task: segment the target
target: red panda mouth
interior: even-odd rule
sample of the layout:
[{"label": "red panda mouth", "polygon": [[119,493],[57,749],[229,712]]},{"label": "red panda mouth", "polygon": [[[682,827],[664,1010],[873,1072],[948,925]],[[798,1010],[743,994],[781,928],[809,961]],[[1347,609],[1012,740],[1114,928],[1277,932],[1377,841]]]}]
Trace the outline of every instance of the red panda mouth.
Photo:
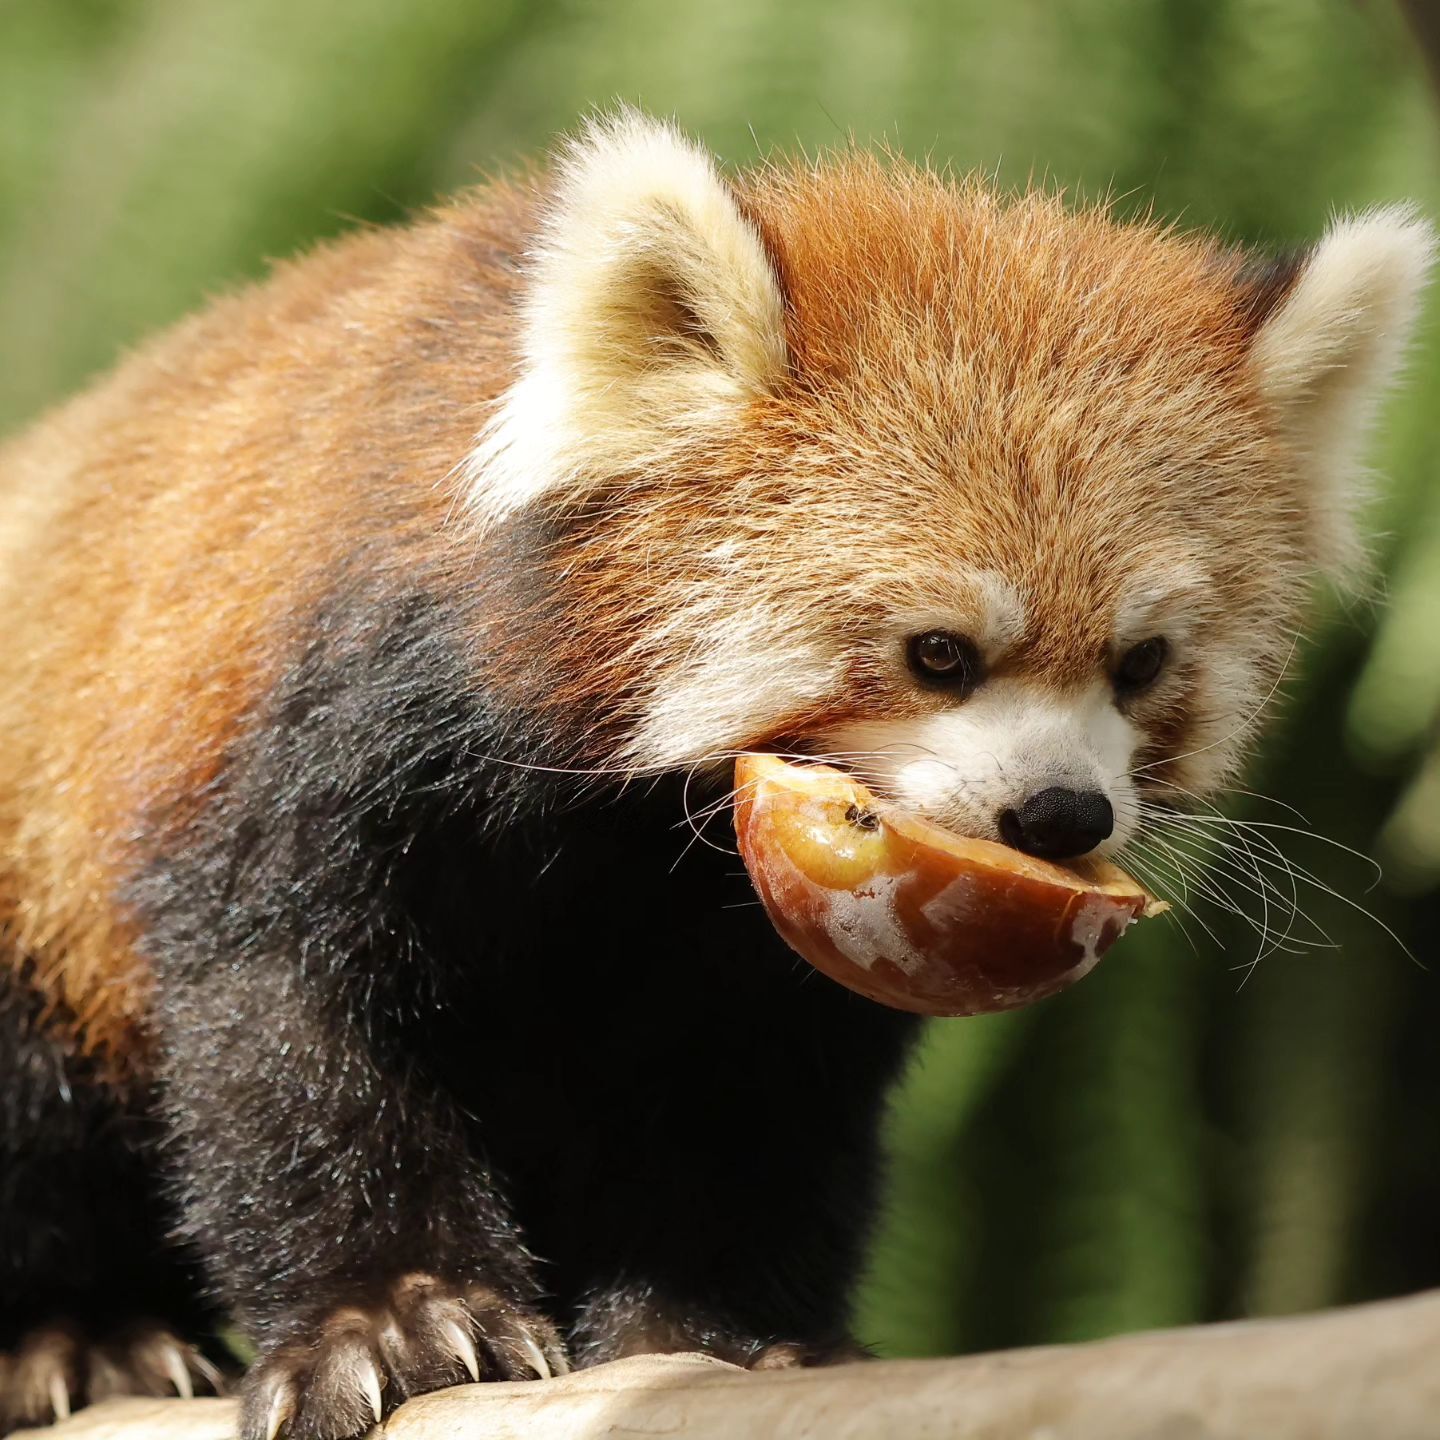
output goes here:
[{"label": "red panda mouth", "polygon": [[961,830],[939,824],[895,796],[886,794],[882,784],[870,777],[863,777],[828,752],[812,750],[803,740],[782,740],[758,747],[737,757],[735,792],[738,801],[741,784],[739,776],[741,766],[751,757],[765,757],[782,763],[795,773],[818,772],[843,776],[864,798],[855,800],[857,822],[867,829],[873,825],[881,814],[913,821],[949,835],[958,842],[981,841],[984,837],[967,834]]},{"label": "red panda mouth", "polygon": [[989,840],[961,837],[882,800],[846,772],[814,760],[796,763],[775,753],[743,755],[736,765],[735,827],[748,872],[778,933],[801,957],[849,988],[891,1007],[932,1015],[968,1015],[1012,1008],[1045,998],[1081,978],[1135,920],[1162,913],[1165,907],[1116,866],[1091,857],[1063,867]]},{"label": "red panda mouth", "polygon": [[1101,860],[1100,849],[1115,833],[1115,813],[1109,796],[1097,788],[1078,789],[1063,784],[1040,788],[1017,807],[1000,810],[996,823],[979,832],[944,822],[885,790],[883,780],[859,775],[837,756],[809,750],[802,742],[790,746],[778,741],[774,746],[758,747],[753,754],[770,756],[798,768],[822,768],[843,774],[888,812],[946,834],[959,843],[979,842],[1000,845],[1026,858],[1084,870]]}]

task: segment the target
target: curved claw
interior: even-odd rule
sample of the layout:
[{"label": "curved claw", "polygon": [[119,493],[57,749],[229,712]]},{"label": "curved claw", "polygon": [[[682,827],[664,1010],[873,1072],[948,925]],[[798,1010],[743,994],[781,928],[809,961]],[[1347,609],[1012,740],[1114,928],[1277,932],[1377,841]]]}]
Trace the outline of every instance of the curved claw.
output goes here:
[{"label": "curved claw", "polygon": [[194,1399],[194,1390],[192,1380],[184,1357],[178,1348],[172,1344],[166,1344],[162,1353],[162,1365],[178,1396],[184,1399]]},{"label": "curved claw", "polygon": [[274,1392],[267,1412],[265,1440],[276,1440],[282,1429],[292,1416],[294,1408],[294,1395],[288,1385],[282,1385]]},{"label": "curved claw", "polygon": [[71,1409],[68,1386],[64,1376],[59,1369],[55,1369],[48,1378],[47,1387],[48,1396],[54,1417],[57,1422],[69,1419],[71,1415]]},{"label": "curved claw", "polygon": [[379,1425],[383,1417],[383,1404],[380,1377],[377,1369],[372,1361],[366,1360],[360,1369],[357,1379],[362,1395],[372,1412],[374,1423]]},{"label": "curved claw", "polygon": [[552,1378],[552,1373],[550,1365],[544,1353],[531,1335],[527,1332],[522,1332],[521,1341],[532,1366],[536,1372],[538,1378],[544,1380]]},{"label": "curved claw", "polygon": [[455,1354],[464,1366],[472,1381],[478,1382],[480,1378],[480,1371],[478,1355],[474,1343],[469,1335],[461,1325],[454,1321],[448,1321],[444,1328],[444,1332],[450,1341]]},{"label": "curved claw", "polygon": [[226,1394],[227,1387],[225,1378],[219,1369],[197,1350],[192,1350],[189,1358],[191,1366],[210,1387],[214,1395],[221,1396]]}]

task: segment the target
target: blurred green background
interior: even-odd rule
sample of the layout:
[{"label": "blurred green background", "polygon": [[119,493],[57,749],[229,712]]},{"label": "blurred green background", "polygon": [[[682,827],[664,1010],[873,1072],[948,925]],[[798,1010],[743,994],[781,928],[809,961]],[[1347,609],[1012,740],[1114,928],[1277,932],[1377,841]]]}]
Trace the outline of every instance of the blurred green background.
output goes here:
[{"label": "blurred green background", "polygon": [[[1032,176],[1272,247],[1316,236],[1333,210],[1407,196],[1440,214],[1440,124],[1421,53],[1391,0],[885,0],[726,0],[40,0],[0,0],[0,426],[10,429],[84,380],[144,334],[293,250],[358,220],[392,221],[443,191],[519,161],[589,108],[618,96],[673,114],[736,165],[777,143],[824,147],[852,131],[1021,183]],[[1388,579],[1373,600],[1320,599],[1324,619],[1293,661],[1285,702],[1249,784],[1305,814],[1236,794],[1231,813],[1329,835],[1385,865],[1378,887],[1364,861],[1285,829],[1264,832],[1343,899],[1303,885],[1300,903],[1339,947],[1264,954],[1253,928],[1215,907],[1198,922],[1150,925],[1074,992],[1021,1015],[937,1025],[895,1111],[893,1199],[862,1305],[863,1334],[887,1352],[923,1354],[1327,1305],[1440,1283],[1440,969],[1433,935],[1440,920],[1440,487],[1438,483],[1440,332],[1430,319],[1375,446],[1377,551]],[[1243,861],[1217,870],[1240,893]]]}]

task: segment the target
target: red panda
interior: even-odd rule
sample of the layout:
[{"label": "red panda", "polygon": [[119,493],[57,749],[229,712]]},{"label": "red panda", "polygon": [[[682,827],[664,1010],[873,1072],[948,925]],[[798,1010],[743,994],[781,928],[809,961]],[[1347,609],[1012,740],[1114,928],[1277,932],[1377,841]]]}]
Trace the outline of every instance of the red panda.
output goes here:
[{"label": "red panda", "polygon": [[877,1127],[916,1022],[803,975],[753,904],[733,857],[687,841],[685,790],[749,748],[827,757],[942,824],[1049,856],[1118,849],[1136,832],[1140,801],[1210,792],[1237,764],[1282,668],[1312,575],[1353,567],[1360,441],[1409,328],[1433,241],[1404,207],[1339,220],[1308,253],[1264,263],[1210,239],[852,153],[730,175],[672,127],[627,111],[592,125],[534,182],[485,185],[403,228],[349,235],[177,326],[0,453],[0,1191],[0,1433],[118,1391],[188,1391],[213,1380],[207,1340],[222,1315],[245,1329],[259,1355],[242,1384],[242,1440],[353,1438],[408,1396],[468,1378],[529,1378],[642,1350],[702,1349],[745,1365],[821,1363],[855,1354],[847,1313],[878,1186]]}]

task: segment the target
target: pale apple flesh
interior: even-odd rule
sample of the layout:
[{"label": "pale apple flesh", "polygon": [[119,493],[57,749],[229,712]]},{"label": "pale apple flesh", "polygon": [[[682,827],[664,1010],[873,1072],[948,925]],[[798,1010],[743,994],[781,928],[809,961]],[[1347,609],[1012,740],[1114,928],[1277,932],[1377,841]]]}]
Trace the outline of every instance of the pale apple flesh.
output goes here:
[{"label": "pale apple flesh", "polygon": [[854,778],[828,766],[791,763],[773,754],[743,755],[736,765],[735,823],[742,857],[776,930],[796,952],[829,977],[875,1001],[900,1009],[945,1017],[1007,1010],[1045,998],[1082,978],[1134,921],[1167,910],[1113,863],[1086,859],[1066,867],[1030,857],[995,842],[959,836],[880,801]]}]

